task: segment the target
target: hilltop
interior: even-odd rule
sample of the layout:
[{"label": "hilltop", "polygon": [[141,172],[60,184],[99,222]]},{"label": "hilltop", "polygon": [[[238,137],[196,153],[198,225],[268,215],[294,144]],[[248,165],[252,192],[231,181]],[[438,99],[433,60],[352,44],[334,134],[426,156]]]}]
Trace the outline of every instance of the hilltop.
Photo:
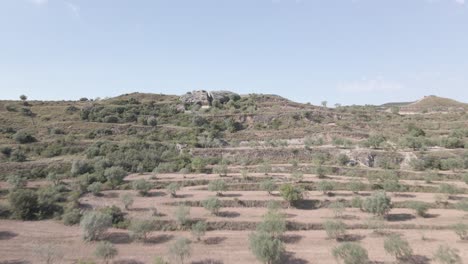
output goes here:
[{"label": "hilltop", "polygon": [[464,110],[468,109],[468,104],[456,101],[457,100],[430,95],[423,98],[415,102],[404,105],[401,108],[402,111],[416,111],[421,112],[426,111],[424,112],[433,111],[455,111]]}]

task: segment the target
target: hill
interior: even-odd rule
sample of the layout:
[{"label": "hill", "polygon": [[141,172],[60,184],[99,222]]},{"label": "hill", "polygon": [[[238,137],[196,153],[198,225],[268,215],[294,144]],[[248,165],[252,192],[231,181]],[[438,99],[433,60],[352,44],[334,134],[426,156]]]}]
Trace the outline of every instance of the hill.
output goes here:
[{"label": "hill", "polygon": [[419,111],[417,112],[426,111],[440,111],[459,110],[463,110],[468,109],[468,104],[456,101],[457,100],[430,95],[423,98],[417,101],[404,106],[400,109],[403,111]]}]

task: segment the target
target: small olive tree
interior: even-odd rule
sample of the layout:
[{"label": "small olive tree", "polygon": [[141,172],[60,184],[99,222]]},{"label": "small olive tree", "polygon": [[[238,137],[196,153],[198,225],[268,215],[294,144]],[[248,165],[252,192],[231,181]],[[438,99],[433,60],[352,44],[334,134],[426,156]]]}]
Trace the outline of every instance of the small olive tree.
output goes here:
[{"label": "small olive tree", "polygon": [[100,193],[102,189],[102,183],[100,182],[95,182],[93,183],[89,185],[88,184],[87,191],[88,191],[92,193],[96,196],[100,195]]},{"label": "small olive tree", "polygon": [[342,259],[344,263],[345,264],[361,264],[366,263],[369,261],[368,254],[367,250],[358,244],[356,243],[349,242],[345,242],[340,244],[334,248],[332,252],[333,256],[337,259]]},{"label": "small olive tree", "polygon": [[174,215],[179,226],[183,226],[187,224],[190,220],[190,207],[186,206],[187,205],[180,204],[176,209],[174,213]]},{"label": "small olive tree", "polygon": [[393,234],[388,236],[387,236],[384,241],[384,248],[387,253],[393,256],[398,260],[404,259],[410,257],[413,253],[412,249],[407,240],[403,239],[402,237],[398,235]]},{"label": "small olive tree", "polygon": [[453,229],[457,236],[462,240],[468,240],[468,225],[463,223],[458,223],[453,226]]},{"label": "small olive tree", "polygon": [[149,233],[154,230],[155,225],[154,221],[150,220],[141,220],[136,219],[132,220],[128,229],[130,231],[131,237],[135,239],[144,241],[146,240]]},{"label": "small olive tree", "polygon": [[193,236],[194,236],[197,241],[201,241],[201,236],[202,238],[205,234],[207,229],[207,226],[205,222],[203,221],[199,221],[192,225],[192,227],[191,232]]},{"label": "small olive tree", "polygon": [[222,196],[223,195],[222,192],[227,190],[227,186],[224,180],[219,179],[217,180],[211,181],[208,185],[208,190],[216,192],[217,197],[218,196]]},{"label": "small olive tree", "polygon": [[255,232],[249,236],[249,241],[250,249],[257,259],[261,262],[265,264],[271,264],[279,262],[280,259],[285,250],[284,246],[281,240],[277,238],[273,238],[268,234],[264,232]]},{"label": "small olive tree", "polygon": [[129,210],[130,206],[132,206],[134,202],[134,200],[133,195],[132,195],[129,193],[125,193],[120,196],[120,198],[122,202],[123,203],[126,210]]},{"label": "small olive tree", "polygon": [[182,238],[178,238],[175,242],[170,245],[169,250],[170,255],[174,258],[175,262],[180,264],[184,264],[186,259],[188,259],[191,255],[192,250],[191,249],[190,241],[186,238],[180,237]]},{"label": "small olive tree", "polygon": [[177,197],[176,191],[180,190],[180,185],[177,183],[173,182],[166,186],[166,190],[170,193],[171,197]]},{"label": "small olive tree", "polygon": [[430,206],[429,205],[428,203],[417,201],[413,201],[409,203],[409,207],[414,210],[415,210],[417,215],[422,217],[426,217],[428,211]]},{"label": "small olive tree", "polygon": [[116,248],[112,243],[105,241],[97,244],[94,254],[97,257],[103,260],[105,264],[109,263],[109,261],[117,256],[118,252]]},{"label": "small olive tree", "polygon": [[335,189],[335,185],[334,182],[328,181],[320,181],[317,186],[317,190],[322,191],[324,195],[330,195],[333,190]]},{"label": "small olive tree", "polygon": [[212,197],[211,197],[203,201],[202,202],[202,206],[207,210],[213,215],[218,215],[219,211],[221,208],[222,207],[221,202],[218,198]]},{"label": "small olive tree", "polygon": [[263,181],[260,183],[260,188],[268,193],[268,195],[271,195],[272,193],[276,188],[276,186],[272,179],[268,179]]},{"label": "small olive tree", "polygon": [[437,263],[444,264],[462,264],[462,260],[457,249],[449,247],[448,245],[440,245],[436,252],[435,253],[433,258]]},{"label": "small olive tree", "polygon": [[387,196],[385,192],[379,191],[374,193],[369,197],[365,199],[362,205],[362,209],[367,212],[371,213],[377,216],[382,217],[386,216],[391,209],[391,199]]},{"label": "small olive tree", "polygon": [[80,225],[83,231],[83,236],[84,240],[88,241],[97,240],[112,224],[112,218],[110,215],[96,211],[91,211],[84,214],[81,220]]},{"label": "small olive tree", "polygon": [[138,191],[141,196],[147,196],[149,192],[152,188],[152,184],[144,179],[140,179],[135,181],[132,183],[132,188],[137,191]]},{"label": "small olive tree", "polygon": [[328,237],[330,239],[340,240],[344,238],[346,234],[346,228],[345,224],[341,221],[327,221],[323,224]]},{"label": "small olive tree", "polygon": [[295,185],[289,184],[285,184],[280,187],[280,192],[283,199],[289,203],[289,207],[290,206],[299,201],[303,199],[303,190],[300,188],[293,186]]},{"label": "small olive tree", "polygon": [[258,232],[262,232],[268,234],[272,237],[275,238],[279,238],[286,230],[286,223],[284,214],[281,213],[277,210],[270,210],[264,215],[263,220],[261,223],[257,224],[257,230]]}]

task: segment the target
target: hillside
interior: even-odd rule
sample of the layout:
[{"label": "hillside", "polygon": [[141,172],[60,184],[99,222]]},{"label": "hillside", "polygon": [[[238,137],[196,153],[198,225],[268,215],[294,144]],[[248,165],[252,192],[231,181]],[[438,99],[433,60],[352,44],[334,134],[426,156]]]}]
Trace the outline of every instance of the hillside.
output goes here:
[{"label": "hillside", "polygon": [[430,95],[432,96],[427,96],[417,101],[401,107],[401,111],[450,111],[463,110],[468,109],[468,104],[456,101],[452,99],[434,96],[435,95]]},{"label": "hillside", "polygon": [[[59,258],[55,263],[98,263],[94,253],[99,241],[108,241],[117,251],[114,263],[153,263],[156,256],[172,262],[174,244],[183,243],[192,250],[185,263],[260,263],[251,249],[252,234],[263,235],[264,229],[278,233],[274,240],[286,250],[278,252],[282,263],[312,263],[317,259],[326,264],[337,263],[331,251],[343,242],[353,241],[364,249],[374,263],[391,263],[395,260],[382,247],[388,233],[400,233],[414,245],[414,259],[429,261],[442,240],[457,249],[461,258],[468,259],[468,243],[461,243],[451,226],[465,220],[468,201],[468,115],[459,109],[463,104],[445,98],[427,97],[410,105],[419,109],[444,107],[444,115],[434,111],[418,111],[410,115],[392,113],[376,106],[341,106],[334,108],[297,103],[276,95],[249,94],[241,96],[228,91],[192,91],[181,96],[135,93],[100,100],[56,101],[0,101],[0,263],[37,263],[38,251]],[[103,221],[102,231],[90,234],[87,223],[92,216]],[[376,201],[383,204],[376,209],[371,206]]]}]

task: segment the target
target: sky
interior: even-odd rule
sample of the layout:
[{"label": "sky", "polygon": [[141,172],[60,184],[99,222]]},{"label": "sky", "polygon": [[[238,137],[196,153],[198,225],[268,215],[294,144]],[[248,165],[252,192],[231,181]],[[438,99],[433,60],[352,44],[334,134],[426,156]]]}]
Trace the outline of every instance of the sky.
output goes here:
[{"label": "sky", "polygon": [[276,94],[298,102],[318,104],[325,100],[330,104],[377,104],[399,101],[414,101],[426,95],[436,95],[468,102],[468,1],[460,0],[0,0],[0,99],[16,99],[23,93],[33,100],[75,100],[82,97],[103,98],[134,92],[148,92],[180,95],[193,90],[228,90],[243,94],[253,93]]}]

